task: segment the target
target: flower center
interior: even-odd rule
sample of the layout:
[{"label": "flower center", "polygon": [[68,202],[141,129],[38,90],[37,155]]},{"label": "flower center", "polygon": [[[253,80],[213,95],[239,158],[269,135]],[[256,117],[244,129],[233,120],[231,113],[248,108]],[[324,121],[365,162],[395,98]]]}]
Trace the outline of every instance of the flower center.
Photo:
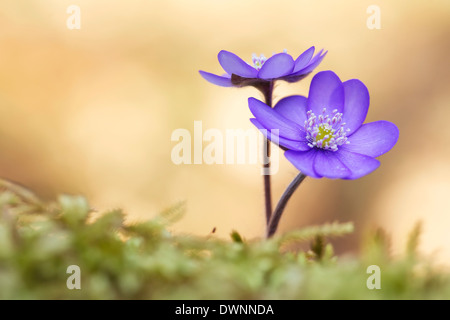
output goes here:
[{"label": "flower center", "polygon": [[326,108],[323,108],[322,113],[317,116],[310,109],[307,113],[308,117],[304,124],[304,127],[306,131],[306,137],[308,141],[308,146],[311,148],[318,148],[333,151],[337,151],[339,146],[350,143],[346,136],[350,129],[345,130],[345,123],[342,122],[342,113],[339,113],[337,109],[333,110],[331,115],[327,114]]},{"label": "flower center", "polygon": [[318,132],[316,138],[316,140],[322,140],[323,142],[323,144],[329,144],[329,141],[334,137],[332,128],[326,124],[323,124],[318,126]]},{"label": "flower center", "polygon": [[260,70],[265,62],[266,62],[267,59],[262,53],[259,58],[256,54],[253,54],[252,57],[253,66],[256,70]]},{"label": "flower center", "polygon": [[[267,58],[262,54],[258,57],[254,52],[252,55],[252,59],[253,67],[257,70],[259,71],[267,60]],[[287,49],[285,49],[284,48],[283,53],[287,53]],[[250,66],[250,63],[246,63],[249,64]]]}]

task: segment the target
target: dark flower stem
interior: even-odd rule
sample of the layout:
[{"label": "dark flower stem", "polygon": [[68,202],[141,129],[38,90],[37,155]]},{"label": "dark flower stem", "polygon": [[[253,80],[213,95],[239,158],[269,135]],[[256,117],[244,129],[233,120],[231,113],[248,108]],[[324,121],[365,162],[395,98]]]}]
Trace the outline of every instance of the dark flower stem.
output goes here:
[{"label": "dark flower stem", "polygon": [[287,188],[281,197],[273,214],[268,224],[267,233],[266,237],[268,238],[272,237],[275,233],[278,227],[278,225],[284,210],[290,198],[298,187],[306,177],[306,175],[299,173]]},{"label": "dark flower stem", "polygon": [[[263,176],[264,182],[264,195],[265,207],[266,225],[268,226],[271,218],[272,210],[271,182],[270,170],[271,162],[270,164],[271,145],[269,140],[265,137],[265,148],[263,148],[263,159],[268,159],[267,163],[264,163],[263,165],[265,173]],[[273,89],[274,84],[271,80],[267,85],[261,87],[260,89],[264,96],[265,102],[268,106],[272,107],[272,103]]]}]

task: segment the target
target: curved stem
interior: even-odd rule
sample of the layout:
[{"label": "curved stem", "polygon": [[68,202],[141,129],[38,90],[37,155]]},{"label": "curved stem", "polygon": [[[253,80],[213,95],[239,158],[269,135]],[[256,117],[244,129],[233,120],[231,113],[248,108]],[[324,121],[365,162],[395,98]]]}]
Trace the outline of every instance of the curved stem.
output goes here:
[{"label": "curved stem", "polygon": [[273,214],[268,225],[266,238],[269,238],[273,236],[277,229],[280,220],[284,210],[290,198],[298,187],[306,177],[303,173],[299,173],[290,184],[285,191],[281,197]]}]

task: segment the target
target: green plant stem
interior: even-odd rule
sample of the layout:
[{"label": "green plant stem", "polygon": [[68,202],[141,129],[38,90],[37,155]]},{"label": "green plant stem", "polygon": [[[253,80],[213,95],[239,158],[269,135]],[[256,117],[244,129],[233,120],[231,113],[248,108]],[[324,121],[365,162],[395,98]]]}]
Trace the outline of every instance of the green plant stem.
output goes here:
[{"label": "green plant stem", "polygon": [[268,224],[267,233],[266,237],[269,238],[273,236],[277,230],[278,226],[280,220],[287,203],[295,191],[298,187],[303,181],[306,177],[306,175],[299,173],[289,185],[281,197],[273,214]]}]

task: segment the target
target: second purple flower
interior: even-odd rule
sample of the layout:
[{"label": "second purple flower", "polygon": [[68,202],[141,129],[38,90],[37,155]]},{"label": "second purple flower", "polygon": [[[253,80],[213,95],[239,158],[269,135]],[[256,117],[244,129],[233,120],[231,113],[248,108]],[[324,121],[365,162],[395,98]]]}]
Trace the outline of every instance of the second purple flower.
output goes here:
[{"label": "second purple flower", "polygon": [[218,57],[219,62],[226,74],[218,75],[203,71],[199,71],[202,77],[211,83],[220,86],[228,87],[235,86],[244,86],[251,85],[256,86],[262,82],[266,82],[278,80],[282,80],[290,82],[295,82],[300,80],[306,76],[318,66],[326,54],[323,50],[314,55],[315,47],[311,47],[294,60],[292,56],[284,52],[276,54],[267,59],[263,55],[259,56],[253,55],[251,64],[246,62],[233,53],[223,50],[219,52]]}]

